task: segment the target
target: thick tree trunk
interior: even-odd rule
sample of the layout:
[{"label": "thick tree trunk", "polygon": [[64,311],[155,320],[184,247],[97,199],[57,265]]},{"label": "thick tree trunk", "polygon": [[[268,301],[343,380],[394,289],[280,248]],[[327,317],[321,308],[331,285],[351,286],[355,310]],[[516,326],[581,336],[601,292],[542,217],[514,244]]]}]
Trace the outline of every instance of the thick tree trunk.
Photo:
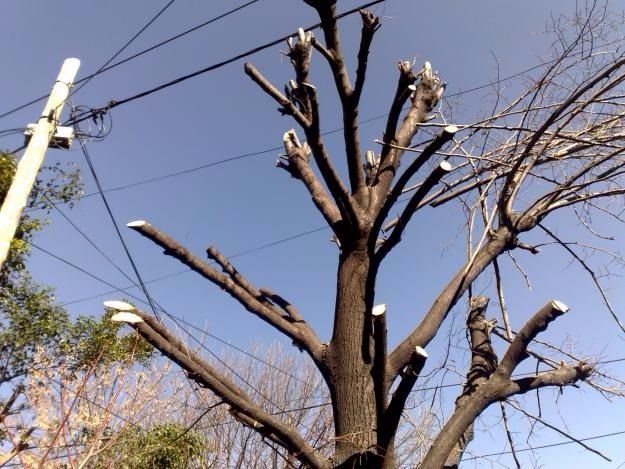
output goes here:
[{"label": "thick tree trunk", "polygon": [[371,256],[364,241],[354,249],[341,254],[338,267],[336,308],[333,336],[328,351],[328,383],[332,397],[336,438],[334,462],[339,467],[376,467],[377,419],[375,391],[372,371],[373,365],[371,345],[371,319],[370,315],[372,298],[366,298],[367,277],[370,273]]}]

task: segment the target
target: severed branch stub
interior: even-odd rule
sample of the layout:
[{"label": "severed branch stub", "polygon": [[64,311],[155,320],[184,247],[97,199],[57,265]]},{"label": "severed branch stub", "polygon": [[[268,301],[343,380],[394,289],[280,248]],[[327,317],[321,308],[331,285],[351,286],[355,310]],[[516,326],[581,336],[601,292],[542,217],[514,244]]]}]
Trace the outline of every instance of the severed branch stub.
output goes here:
[{"label": "severed branch stub", "polygon": [[378,414],[382,415],[386,408],[387,404],[387,396],[385,384],[387,349],[387,329],[386,320],[387,304],[380,304],[372,307],[373,335],[373,346],[374,350],[373,355],[374,359],[373,370],[377,387],[375,394],[376,398],[376,406]]},{"label": "severed branch stub", "polygon": [[568,312],[569,308],[563,303],[554,299],[544,306],[528,320],[521,330],[516,334],[515,338],[510,345],[499,366],[499,372],[504,374],[506,377],[510,377],[515,368],[525,359],[528,358],[527,349],[532,340],[541,332],[547,329],[548,325],[558,317]]},{"label": "severed branch stub", "polygon": [[382,424],[382,429],[379,433],[378,438],[378,444],[384,453],[392,450],[395,435],[406,401],[412,390],[426,362],[428,355],[424,348],[417,346],[412,354],[410,362],[402,372],[402,376],[400,381],[381,420]]}]

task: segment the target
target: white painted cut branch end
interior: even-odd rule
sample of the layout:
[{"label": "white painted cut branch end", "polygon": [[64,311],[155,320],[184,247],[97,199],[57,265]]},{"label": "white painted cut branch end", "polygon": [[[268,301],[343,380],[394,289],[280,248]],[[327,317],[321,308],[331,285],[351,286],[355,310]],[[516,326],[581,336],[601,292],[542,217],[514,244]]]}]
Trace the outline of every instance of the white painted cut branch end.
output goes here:
[{"label": "white painted cut branch end", "polygon": [[148,223],[144,220],[138,220],[134,221],[128,222],[126,226],[130,228],[134,228],[141,227],[147,224]]},{"label": "white painted cut branch end", "polygon": [[111,301],[107,301],[103,302],[103,305],[107,308],[116,309],[114,310],[121,311],[134,311],[136,308],[132,305],[126,302],[114,300],[109,300]]},{"label": "white painted cut branch end", "polygon": [[372,315],[375,316],[381,316],[385,314],[387,309],[387,305],[385,304],[381,304],[373,307],[372,311]]},{"label": "white painted cut branch end", "polygon": [[133,324],[144,322],[142,318],[135,314],[130,312],[119,312],[111,317],[111,320],[115,322],[121,322]]},{"label": "white painted cut branch end", "polygon": [[562,302],[557,300],[553,300],[551,303],[554,308],[555,309],[564,313],[568,312],[569,311],[569,307],[565,304]]}]

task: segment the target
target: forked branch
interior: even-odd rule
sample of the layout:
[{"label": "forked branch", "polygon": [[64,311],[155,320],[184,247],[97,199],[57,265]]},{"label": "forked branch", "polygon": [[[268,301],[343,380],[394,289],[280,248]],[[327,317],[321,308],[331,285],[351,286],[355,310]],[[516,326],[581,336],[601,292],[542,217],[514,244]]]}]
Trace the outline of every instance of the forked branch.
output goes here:
[{"label": "forked branch", "polygon": [[[304,322],[294,322],[283,315],[281,309],[264,301],[263,295],[246,281],[242,277],[230,264],[218,261],[227,272],[221,273],[212,268],[209,264],[198,258],[173,239],[150,224],[144,221],[136,221],[126,225],[164,249],[164,253],[177,259],[191,269],[227,292],[240,303],[243,307],[287,336],[297,345],[302,348],[317,362],[321,359],[321,343],[312,329]],[[215,248],[211,248],[211,257],[218,260],[221,256]]]},{"label": "forked branch", "polygon": [[[446,467],[458,467],[453,465],[454,460],[459,461],[458,457],[453,452],[455,447],[465,439],[465,434],[475,420],[487,407],[496,402],[504,400],[512,395],[521,394],[546,386],[565,386],[588,378],[593,371],[593,367],[584,361],[574,364],[563,364],[557,369],[540,373],[530,377],[517,380],[511,379],[511,375],[517,366],[527,355],[527,347],[533,338],[542,331],[555,319],[569,310],[563,303],[553,300],[534,314],[524,325],[510,345],[499,365],[496,367],[496,357],[486,336],[491,332],[487,329],[481,331],[477,328],[471,331],[472,349],[473,357],[470,372],[478,373],[479,378],[474,380],[470,394],[464,394],[463,402],[457,406],[454,413],[436,438],[421,465],[425,469],[442,467],[446,460],[452,465]],[[487,359],[485,362],[483,352],[487,352]]]},{"label": "forked branch", "polygon": [[418,325],[392,352],[389,357],[389,363],[387,372],[390,384],[394,380],[401,369],[408,364],[412,351],[416,346],[425,347],[434,337],[451,309],[467,290],[470,284],[491,264],[492,260],[507,250],[513,248],[514,237],[507,227],[502,226],[490,234],[489,238],[477,252],[472,259],[457,272],[439,294],[423,317]]}]

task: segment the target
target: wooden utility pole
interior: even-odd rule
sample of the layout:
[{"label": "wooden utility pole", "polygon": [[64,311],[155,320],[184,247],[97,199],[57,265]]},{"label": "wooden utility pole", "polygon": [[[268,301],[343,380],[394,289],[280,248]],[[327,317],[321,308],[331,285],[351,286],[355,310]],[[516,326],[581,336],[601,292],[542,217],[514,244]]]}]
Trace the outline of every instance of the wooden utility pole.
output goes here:
[{"label": "wooden utility pole", "polygon": [[75,58],[68,58],[64,62],[41,115],[36,124],[30,141],[25,152],[18,165],[15,176],[0,210],[0,268],[2,268],[7,257],[11,241],[15,234],[23,210],[26,205],[31,190],[44,158],[45,153],[58,125],[58,120],[81,62]]}]

